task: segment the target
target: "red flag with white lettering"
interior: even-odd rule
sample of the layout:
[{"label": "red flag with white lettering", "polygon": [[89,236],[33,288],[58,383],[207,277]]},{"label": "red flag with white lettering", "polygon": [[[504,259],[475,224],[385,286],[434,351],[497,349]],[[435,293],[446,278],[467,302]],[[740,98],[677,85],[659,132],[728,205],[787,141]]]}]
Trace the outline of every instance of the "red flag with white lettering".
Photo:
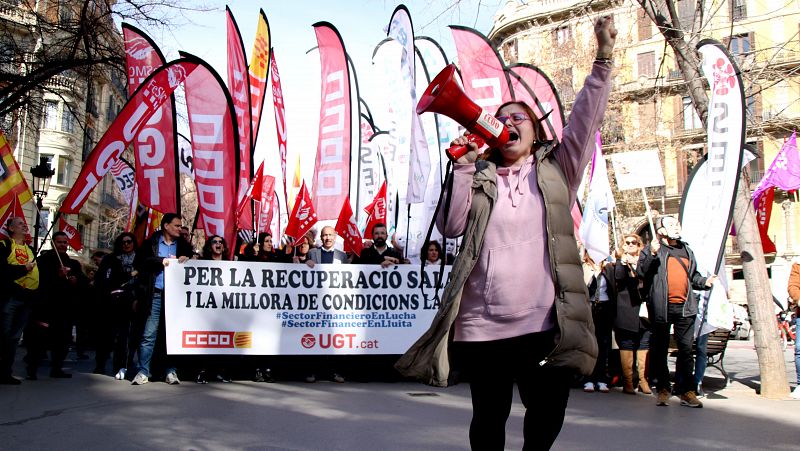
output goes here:
[{"label": "red flag with white lettering", "polygon": [[63,216],[59,216],[59,229],[67,235],[68,241],[69,246],[73,248],[76,251],[81,251],[82,247],[81,236],[78,230],[67,222],[66,221]]},{"label": "red flag with white lettering", "polygon": [[[176,158],[177,148],[177,136],[174,101],[174,96],[170,95],[168,99],[137,133],[133,143],[136,168],[136,180],[139,187],[139,201],[151,208],[166,212],[175,212],[179,210],[179,196],[177,188]],[[149,36],[130,24],[122,23],[128,76],[128,93],[130,97],[148,75],[165,63],[164,56]]]},{"label": "red flag with white lettering", "polygon": [[258,225],[258,231],[264,231],[268,229],[271,218],[271,211],[273,206],[273,202],[275,183],[275,177],[268,175],[264,175],[260,192],[255,194],[259,197],[254,198],[258,201],[259,222]]},{"label": "red flag with white lettering", "polygon": [[387,220],[386,209],[387,203],[386,182],[384,181],[372,202],[363,209],[369,217],[364,236],[367,240],[372,238],[372,228],[377,224],[381,223],[385,225]]},{"label": "red flag with white lettering", "polygon": [[179,59],[166,64],[157,69],[139,86],[87,158],[75,183],[64,200],[60,209],[63,214],[77,214],[94,188],[110,169],[126,148],[133,142],[134,138],[145,124],[170,97],[173,91],[198,67],[198,62],[185,59]]},{"label": "red flag with white lettering", "polygon": [[283,99],[280,77],[277,66],[274,49],[271,54],[271,61],[272,83],[273,97],[279,155],[280,156],[284,193],[284,200],[288,206],[287,174],[287,133],[285,117],[285,107]]},{"label": "red flag with white lettering", "polygon": [[[191,137],[194,149],[194,166],[200,217],[202,221],[206,236],[217,235],[224,237],[228,243],[236,243],[236,208],[230,207],[237,205],[238,161],[238,136],[235,117],[232,112],[233,102],[219,75],[206,62],[192,56],[198,63],[198,69],[187,78],[185,84],[186,99]],[[228,258],[232,258],[235,246],[230,246]]]},{"label": "red flag with white lettering", "polygon": [[773,203],[775,186],[772,186],[762,193],[756,201],[755,206],[757,223],[760,234],[763,252],[766,253],[776,253],[776,247],[769,236],[768,229],[771,216],[771,212]]},{"label": "red flag with white lettering", "polygon": [[339,212],[335,205],[341,205],[349,193],[351,137],[351,108],[350,77],[343,43],[340,35],[332,24],[325,22],[317,22],[314,26],[319,48],[321,67],[321,102],[319,128],[319,138],[313,182],[313,196],[320,220],[337,219]]},{"label": "red flag with white lettering", "polygon": [[503,62],[495,48],[484,35],[469,27],[451,25],[450,27],[458,55],[458,59],[461,66],[461,75],[465,94],[482,108],[493,114],[501,104],[512,99],[509,76],[505,71]]},{"label": "red flag with white lettering", "polygon": [[[238,129],[238,140],[239,162],[238,170],[239,178],[237,199],[241,203],[245,198],[252,176],[252,122],[250,100],[249,72],[243,44],[239,30],[231,11],[226,6],[227,26],[228,83],[229,92],[231,96]],[[242,230],[253,230],[252,204],[248,204],[239,215],[237,227]]]},{"label": "red flag with white lettering", "polygon": [[340,236],[344,239],[344,247],[346,251],[350,251],[359,256],[363,248],[362,237],[355,220],[348,196],[343,204],[335,229]]},{"label": "red flag with white lettering", "polygon": [[298,240],[316,224],[318,218],[311,198],[304,182],[303,183],[297,197],[284,234]]}]

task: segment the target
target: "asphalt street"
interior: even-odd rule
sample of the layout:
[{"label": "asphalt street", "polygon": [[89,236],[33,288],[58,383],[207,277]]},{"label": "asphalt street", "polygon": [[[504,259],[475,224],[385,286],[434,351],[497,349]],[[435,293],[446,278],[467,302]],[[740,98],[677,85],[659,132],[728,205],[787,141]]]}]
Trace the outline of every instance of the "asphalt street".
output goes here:
[{"label": "asphalt street", "polygon": [[[468,450],[467,434],[471,411],[468,387],[464,384],[441,390],[409,382],[387,383],[282,382],[271,384],[245,381],[199,385],[187,380],[175,387],[158,382],[136,387],[108,376],[91,374],[93,361],[67,361],[67,369],[75,374],[74,379],[49,379],[44,372],[38,381],[26,381],[20,386],[0,386],[0,450],[167,449],[194,450]],[[704,409],[683,408],[674,396],[669,407],[657,407],[653,396],[623,394],[617,389],[608,394],[572,391],[564,428],[554,448],[560,450],[798,450],[800,400],[766,400],[755,394],[759,383],[757,357],[749,341],[730,342],[724,364],[734,380],[727,388],[721,375],[715,368],[708,369],[705,381],[707,395]],[[516,399],[508,424],[506,449],[522,449],[523,406]],[[794,388],[793,348],[786,351],[787,376]],[[20,363],[16,368],[18,374],[24,370]]]}]

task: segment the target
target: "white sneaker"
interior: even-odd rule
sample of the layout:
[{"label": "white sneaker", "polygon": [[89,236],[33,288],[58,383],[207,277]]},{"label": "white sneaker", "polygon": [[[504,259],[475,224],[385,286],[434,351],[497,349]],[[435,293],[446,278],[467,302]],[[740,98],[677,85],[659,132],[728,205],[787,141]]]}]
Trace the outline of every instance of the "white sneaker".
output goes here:
[{"label": "white sneaker", "polygon": [[149,381],[149,377],[140,372],[134,378],[132,382],[132,385],[142,385],[147,384]]},{"label": "white sneaker", "polygon": [[586,392],[590,393],[595,391],[594,383],[592,382],[587,382],[584,384],[583,391]]},{"label": "white sneaker", "polygon": [[598,391],[600,391],[602,393],[609,393],[610,391],[608,385],[605,383],[600,382],[599,384],[598,382]]},{"label": "white sneaker", "polygon": [[790,396],[794,399],[800,399],[800,385],[798,385],[793,391]]},{"label": "white sneaker", "polygon": [[166,382],[170,385],[175,385],[180,384],[180,380],[178,378],[176,373],[175,372],[171,372],[166,375]]},{"label": "white sneaker", "polygon": [[126,368],[122,368],[116,373],[115,378],[117,380],[125,380],[126,376]]}]

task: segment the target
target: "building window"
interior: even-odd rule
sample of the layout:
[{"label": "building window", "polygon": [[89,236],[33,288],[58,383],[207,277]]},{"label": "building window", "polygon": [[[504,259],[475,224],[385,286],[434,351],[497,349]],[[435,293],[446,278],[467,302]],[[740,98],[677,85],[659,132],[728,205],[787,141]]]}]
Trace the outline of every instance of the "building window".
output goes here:
[{"label": "building window", "polygon": [[85,225],[79,222],[78,222],[76,226],[76,228],[79,234],[81,245],[85,244],[86,227]]},{"label": "building window", "polygon": [[637,61],[638,73],[640,77],[645,76],[649,78],[655,78],[655,56],[654,52],[647,52],[637,55]]},{"label": "building window", "polygon": [[51,154],[39,154],[39,160],[44,159],[50,169],[54,168],[53,167],[53,162],[54,156]]},{"label": "building window", "polygon": [[59,25],[68,25],[72,22],[73,18],[73,14],[72,7],[70,2],[66,2],[59,5],[59,11],[58,9],[59,19]]},{"label": "building window", "polygon": [[738,21],[747,18],[746,0],[729,0],[730,12],[731,22]]},{"label": "building window", "polygon": [[645,138],[654,136],[657,127],[655,109],[655,103],[651,101],[646,103],[638,104],[638,112],[637,116],[639,123],[638,131],[637,135]]},{"label": "building window", "polygon": [[58,102],[56,101],[47,100],[45,103],[45,110],[43,128],[48,129],[54,130],[58,129]]},{"label": "building window", "polygon": [[684,130],[702,129],[703,127],[702,123],[693,105],[690,97],[687,96],[682,98],[683,112],[683,126]]},{"label": "building window", "polygon": [[109,96],[109,102],[108,107],[106,113],[107,113],[106,118],[109,123],[113,121],[115,118],[117,114],[117,108],[115,99],[113,96]]},{"label": "building window", "polygon": [[98,111],[95,90],[93,83],[89,83],[87,94],[86,107],[87,112],[97,117],[98,115]]},{"label": "building window", "polygon": [[66,104],[64,104],[62,114],[61,129],[63,132],[72,133],[74,132],[74,116],[70,109],[70,107]]},{"label": "building window", "polygon": [[643,41],[651,38],[653,34],[652,29],[652,22],[643,9],[639,9],[637,14],[638,36],[639,41]]},{"label": "building window", "polygon": [[556,28],[553,32],[553,42],[554,46],[558,47],[564,45],[572,41],[572,35],[570,27],[567,25]]},{"label": "building window", "polygon": [[57,176],[56,183],[60,185],[69,185],[72,180],[72,159],[66,156],[59,156],[59,162],[57,170]]},{"label": "building window", "polygon": [[567,103],[572,102],[575,97],[572,68],[568,68],[557,71],[555,75],[554,80],[558,92],[562,102]]},{"label": "building window", "polygon": [[92,128],[87,127],[85,130],[84,137],[82,153],[82,161],[86,161],[89,154],[92,150],[94,146],[94,132]]},{"label": "building window", "polygon": [[729,44],[731,54],[739,56],[740,55],[746,55],[750,53],[752,49],[751,46],[751,38],[750,34],[743,34],[731,37]]}]

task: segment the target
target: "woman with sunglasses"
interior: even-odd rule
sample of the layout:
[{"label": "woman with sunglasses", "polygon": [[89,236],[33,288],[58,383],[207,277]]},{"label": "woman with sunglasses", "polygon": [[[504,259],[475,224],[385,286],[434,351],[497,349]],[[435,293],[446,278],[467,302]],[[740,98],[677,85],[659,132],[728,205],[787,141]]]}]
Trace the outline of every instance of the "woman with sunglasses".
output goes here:
[{"label": "woman with sunglasses", "polygon": [[623,392],[627,394],[635,394],[634,383],[634,368],[638,368],[638,389],[643,393],[648,394],[652,393],[646,377],[646,365],[649,347],[650,331],[645,299],[642,291],[643,281],[636,275],[636,270],[643,244],[642,239],[636,234],[626,234],[623,238],[622,247],[616,251],[615,279],[616,287],[616,317],[614,323],[615,339],[620,350],[620,357],[623,379]]},{"label": "woman with sunglasses", "polygon": [[597,358],[597,346],[591,324],[592,320],[570,213],[583,172],[594,151],[595,133],[601,126],[611,86],[611,59],[617,33],[611,17],[600,17],[593,26],[598,46],[592,69],[574,103],[570,119],[560,143],[544,142],[543,126],[528,105],[518,101],[502,104],[495,116],[507,129],[511,138],[503,147],[488,149],[480,158],[477,146],[460,136],[452,144],[468,146],[468,153],[456,162],[450,193],[450,211],[441,213],[436,224],[446,237],[463,236],[462,249],[456,259],[439,310],[430,328],[395,365],[402,374],[420,378],[432,385],[447,386],[449,373],[448,341],[452,335],[453,359],[469,382],[474,411],[469,434],[472,449],[495,450],[504,449],[506,423],[511,407],[515,380],[526,412],[523,431],[526,448],[547,449],[553,444],[562,427],[574,372],[590,374]]},{"label": "woman with sunglasses", "polygon": [[[227,383],[232,382],[225,366],[218,364],[227,358],[224,356],[199,356],[202,362],[212,363],[202,365],[195,379],[196,384],[208,384],[207,373],[207,369],[213,367],[220,368],[216,372],[216,380]],[[201,256],[201,260],[221,261],[228,260],[226,257],[228,250],[227,243],[223,237],[216,235],[212,235],[207,238],[202,250]]]},{"label": "woman with sunglasses", "polygon": [[116,380],[126,380],[127,368],[133,367],[133,357],[139,344],[139,338],[133,336],[136,329],[134,322],[133,305],[135,298],[135,272],[133,264],[137,248],[136,236],[129,232],[124,232],[115,239],[113,252],[102,259],[95,277],[95,290],[108,301],[100,305],[103,311],[97,312],[98,321],[96,325],[97,336],[96,367],[94,371],[97,374],[105,374],[107,361],[113,350],[112,365]]}]

